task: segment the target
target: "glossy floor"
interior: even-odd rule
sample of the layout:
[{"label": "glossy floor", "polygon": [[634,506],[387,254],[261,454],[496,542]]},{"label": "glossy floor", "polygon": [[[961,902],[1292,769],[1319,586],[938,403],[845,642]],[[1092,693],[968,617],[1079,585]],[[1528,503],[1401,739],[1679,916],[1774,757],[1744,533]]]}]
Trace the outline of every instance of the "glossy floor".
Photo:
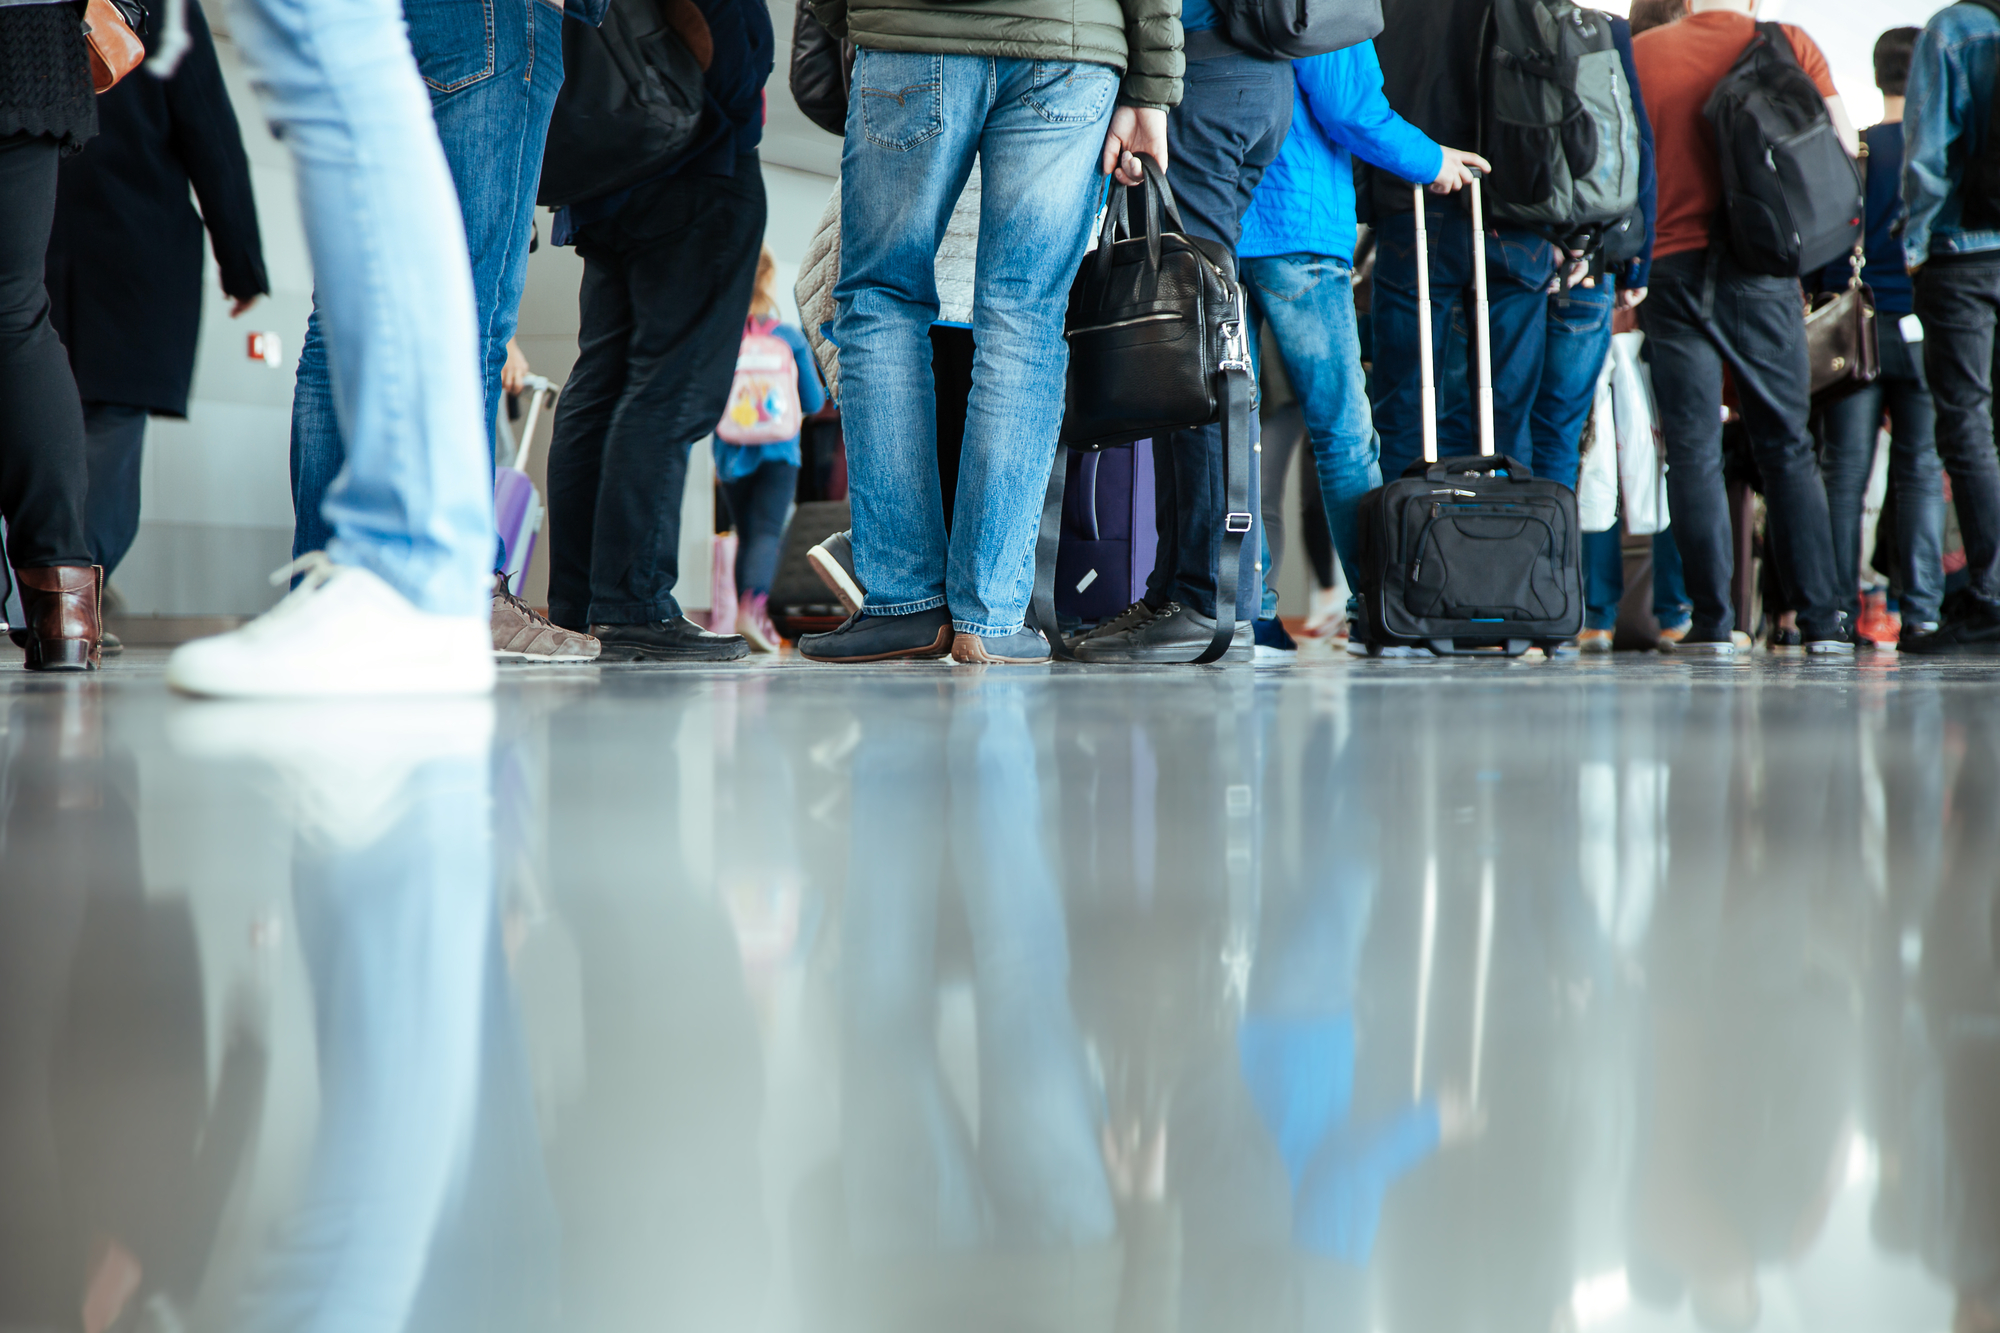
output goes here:
[{"label": "glossy floor", "polygon": [[0,677],[0,1329],[930,1333],[945,1330],[1237,1333],[1534,1333],[1705,1328],[1920,1333],[1995,1329],[2000,1300],[2000,666],[1859,662],[1300,663],[1284,669],[608,668],[509,671],[492,702],[244,706],[170,698],[155,655],[136,653],[90,681]]}]

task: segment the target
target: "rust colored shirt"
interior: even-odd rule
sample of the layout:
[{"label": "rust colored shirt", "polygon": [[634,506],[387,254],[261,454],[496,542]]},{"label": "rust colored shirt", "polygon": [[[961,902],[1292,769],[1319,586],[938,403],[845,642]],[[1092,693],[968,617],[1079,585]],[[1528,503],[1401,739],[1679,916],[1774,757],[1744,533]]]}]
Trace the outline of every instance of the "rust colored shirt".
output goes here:
[{"label": "rust colored shirt", "polygon": [[[1702,111],[1716,84],[1723,78],[1754,36],[1755,22],[1743,13],[1710,10],[1637,35],[1633,42],[1635,66],[1655,139],[1658,201],[1654,258],[1707,246],[1721,197],[1721,178],[1713,132]],[[1782,24],[1798,62],[1824,97],[1837,95],[1825,57],[1812,39],[1794,25]]]}]

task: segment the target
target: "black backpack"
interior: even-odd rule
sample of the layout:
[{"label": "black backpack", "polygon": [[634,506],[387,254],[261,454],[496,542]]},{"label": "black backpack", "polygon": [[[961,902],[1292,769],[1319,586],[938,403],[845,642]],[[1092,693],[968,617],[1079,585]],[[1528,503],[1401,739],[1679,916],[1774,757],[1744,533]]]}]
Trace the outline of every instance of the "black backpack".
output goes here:
[{"label": "black backpack", "polygon": [[670,169],[694,147],[703,127],[706,100],[702,70],[695,56],[667,22],[657,0],[611,0],[600,27],[573,20],[563,22],[564,81],[552,115],[536,202],[552,207],[578,203],[621,190]]},{"label": "black backpack", "polygon": [[1353,46],[1372,39],[1384,29],[1381,0],[1219,0],[1216,6],[1228,43],[1244,51],[1272,60],[1305,58]]},{"label": "black backpack", "polygon": [[1489,182],[1488,216],[1499,222],[1533,230],[1573,250],[1596,251],[1613,232],[1622,258],[1631,234],[1643,243],[1643,214],[1638,212],[1640,137],[1637,110],[1608,16],[1568,0],[1493,0],[1485,66],[1483,153],[1494,166]]},{"label": "black backpack", "polygon": [[1865,185],[1859,165],[1842,146],[1821,93],[1799,64],[1786,35],[1776,23],[1760,23],[1749,45],[1712,91],[1703,111],[1716,136],[1722,184],[1722,207],[1731,251],[1738,265],[1749,272],[1778,276],[1797,276],[1816,271],[1853,250],[1862,235]]}]

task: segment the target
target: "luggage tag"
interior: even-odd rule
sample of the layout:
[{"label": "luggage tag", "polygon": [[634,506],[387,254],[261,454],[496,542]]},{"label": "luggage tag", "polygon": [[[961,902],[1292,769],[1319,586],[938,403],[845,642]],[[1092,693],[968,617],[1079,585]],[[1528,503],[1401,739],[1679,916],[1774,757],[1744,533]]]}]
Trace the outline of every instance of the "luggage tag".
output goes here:
[{"label": "luggage tag", "polygon": [[1906,314],[1898,322],[1897,328],[1906,344],[1922,343],[1924,335],[1923,327],[1918,317],[1913,314]]}]

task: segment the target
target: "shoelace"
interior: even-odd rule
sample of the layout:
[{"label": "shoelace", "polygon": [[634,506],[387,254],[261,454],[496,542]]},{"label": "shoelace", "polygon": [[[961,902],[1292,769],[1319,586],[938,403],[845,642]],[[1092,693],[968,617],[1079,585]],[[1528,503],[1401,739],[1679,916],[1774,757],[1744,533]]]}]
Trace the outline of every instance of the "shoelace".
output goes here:
[{"label": "shoelace", "polygon": [[333,577],[338,567],[324,551],[312,551],[299,556],[271,574],[268,579],[272,586],[282,586],[294,576],[302,576],[299,586],[292,590],[293,594],[315,590]]},{"label": "shoelace", "polygon": [[557,629],[561,628],[554,625],[550,619],[511,591],[504,580],[496,580],[495,591],[508,606],[526,616],[532,624]]},{"label": "shoelace", "polygon": [[268,581],[274,586],[283,587],[293,576],[299,576],[300,582],[268,611],[253,620],[237,632],[255,637],[261,637],[284,625],[314,599],[319,590],[338,574],[341,568],[321,550],[303,554],[272,573]]}]

